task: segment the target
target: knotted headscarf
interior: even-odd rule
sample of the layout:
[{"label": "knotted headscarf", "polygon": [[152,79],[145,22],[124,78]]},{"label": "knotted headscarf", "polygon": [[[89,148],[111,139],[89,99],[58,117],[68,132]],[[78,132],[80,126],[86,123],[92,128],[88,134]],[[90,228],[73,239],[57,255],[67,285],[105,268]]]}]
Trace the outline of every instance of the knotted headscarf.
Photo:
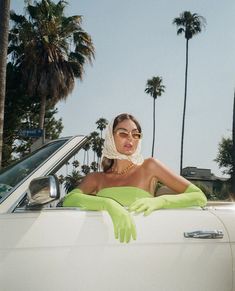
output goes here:
[{"label": "knotted headscarf", "polygon": [[109,124],[107,127],[103,150],[101,160],[102,161],[104,157],[111,159],[128,160],[132,162],[133,164],[140,165],[143,163],[144,159],[141,153],[141,138],[138,142],[138,144],[135,152],[131,155],[127,155],[119,153],[116,148],[113,135],[113,128],[114,118]]}]

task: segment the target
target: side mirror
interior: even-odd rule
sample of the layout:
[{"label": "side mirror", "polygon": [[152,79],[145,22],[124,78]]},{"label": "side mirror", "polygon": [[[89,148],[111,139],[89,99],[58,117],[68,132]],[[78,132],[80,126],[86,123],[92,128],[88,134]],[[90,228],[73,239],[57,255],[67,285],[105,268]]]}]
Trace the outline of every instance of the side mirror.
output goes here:
[{"label": "side mirror", "polygon": [[58,181],[56,177],[51,175],[52,176],[47,176],[36,178],[31,181],[29,185],[28,192],[28,199],[29,203],[28,206],[32,206],[41,205],[48,203],[60,198],[60,192],[59,185]]}]

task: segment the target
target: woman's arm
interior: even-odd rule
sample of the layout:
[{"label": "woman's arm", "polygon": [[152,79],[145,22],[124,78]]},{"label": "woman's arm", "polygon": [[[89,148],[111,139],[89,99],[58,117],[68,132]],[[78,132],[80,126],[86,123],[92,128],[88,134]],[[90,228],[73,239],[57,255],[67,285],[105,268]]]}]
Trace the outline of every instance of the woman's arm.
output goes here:
[{"label": "woman's arm", "polygon": [[154,177],[159,181],[169,188],[176,192],[175,194],[179,193],[183,193],[191,183],[188,180],[181,176],[175,173],[157,159],[149,158],[151,159],[148,159],[146,164],[145,166],[147,171]]},{"label": "woman's arm", "polygon": [[129,212],[125,208],[115,201],[113,199],[95,196],[94,195],[84,194],[83,189],[88,191],[95,192],[96,190],[95,185],[97,184],[92,180],[94,179],[89,177],[86,179],[84,179],[83,184],[79,186],[80,189],[76,188],[66,195],[63,202],[63,207],[79,207],[85,210],[97,210],[99,211],[106,210],[109,214],[113,222],[115,238],[120,240],[120,242],[129,242],[131,238],[136,239],[136,230],[135,225]]},{"label": "woman's arm", "polygon": [[197,187],[193,184],[189,184],[189,185],[184,192],[176,195],[162,195],[157,197],[151,198],[143,198],[136,201],[131,205],[130,204],[129,210],[137,213],[144,212],[145,215],[148,215],[155,210],[162,209],[182,208],[189,207],[197,206],[202,207],[206,205],[207,199],[203,192]]},{"label": "woman's arm", "polygon": [[134,211],[138,213],[142,212],[146,215],[150,214],[154,210],[166,208],[181,208],[185,207],[198,206],[202,207],[206,205],[207,200],[205,194],[197,187],[184,178],[174,173],[158,161],[153,159],[148,160],[149,165],[149,169],[157,178],[157,179],[176,192],[177,195],[163,195],[158,197],[152,198],[143,198],[136,201],[129,207],[130,211]]}]

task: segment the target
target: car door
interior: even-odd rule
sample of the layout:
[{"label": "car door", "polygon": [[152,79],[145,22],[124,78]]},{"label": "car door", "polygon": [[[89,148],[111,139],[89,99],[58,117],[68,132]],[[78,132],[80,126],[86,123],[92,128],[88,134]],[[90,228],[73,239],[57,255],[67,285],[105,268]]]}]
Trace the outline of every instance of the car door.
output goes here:
[{"label": "car door", "polygon": [[[165,291],[229,291],[234,290],[232,286],[232,258],[228,235],[221,221],[211,212],[199,209],[159,210],[146,217],[139,215],[134,215],[137,231],[137,239],[127,244],[121,243],[114,238],[113,228],[111,220],[106,212],[81,211],[77,208],[53,208],[40,211],[33,211],[19,210],[14,213],[0,215],[0,231],[1,235],[0,246],[0,274],[1,290],[13,291],[38,290],[48,290],[111,291],[143,290],[154,291],[158,290]],[[193,232],[199,230],[205,232],[219,230],[224,237],[204,238],[185,237],[185,233]]]},{"label": "car door", "polygon": [[[235,203],[233,202],[213,202],[215,203],[211,203],[210,202],[211,206],[208,206],[208,210],[220,220],[224,225],[227,231],[229,238],[232,256],[233,266],[234,266],[235,266],[235,229],[234,225],[235,217]],[[233,285],[234,283],[235,285],[235,268],[233,267]],[[235,289],[234,285],[233,286]]]}]

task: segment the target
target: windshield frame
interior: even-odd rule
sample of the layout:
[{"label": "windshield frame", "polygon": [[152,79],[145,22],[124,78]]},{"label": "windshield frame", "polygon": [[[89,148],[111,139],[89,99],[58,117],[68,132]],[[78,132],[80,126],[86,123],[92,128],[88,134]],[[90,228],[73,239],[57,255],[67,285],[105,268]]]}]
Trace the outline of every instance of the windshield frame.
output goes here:
[{"label": "windshield frame", "polygon": [[54,140],[51,141],[45,144],[41,147],[35,151],[29,154],[23,158],[3,169],[2,170],[0,174],[0,179],[2,174],[7,174],[9,170],[10,171],[16,167],[18,167],[23,164],[33,156],[44,150],[49,147],[53,144],[59,144],[59,145],[54,152],[50,154],[43,160],[29,171],[25,177],[24,177],[8,191],[2,193],[1,192],[2,196],[0,199],[0,206],[12,193],[12,192],[22,184],[23,184],[25,180],[29,179],[30,176],[40,167],[41,167],[63,147],[68,143],[71,137],[64,137],[66,138],[61,138]]}]

